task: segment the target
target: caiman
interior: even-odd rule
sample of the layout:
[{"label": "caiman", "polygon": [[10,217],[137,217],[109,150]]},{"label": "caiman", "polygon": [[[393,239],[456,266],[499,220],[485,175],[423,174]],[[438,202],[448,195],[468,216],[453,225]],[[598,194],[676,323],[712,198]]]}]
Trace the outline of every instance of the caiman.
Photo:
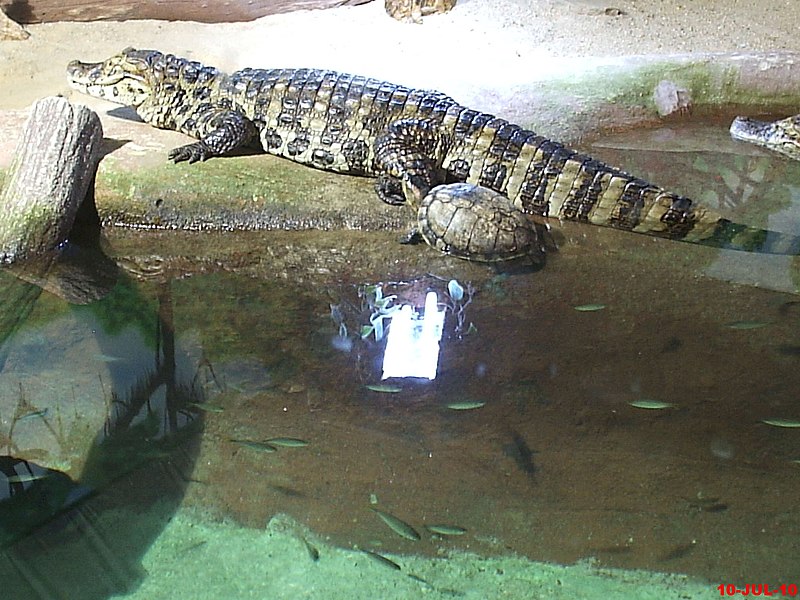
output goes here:
[{"label": "caiman", "polygon": [[[383,201],[398,205],[408,203],[417,207],[435,186],[462,182],[468,205],[483,202],[469,192],[477,186],[506,197],[518,211],[531,215],[578,221],[723,248],[783,254],[800,253],[800,237],[737,224],[689,200],[498,117],[465,107],[443,93],[416,89],[365,77],[317,69],[244,69],[228,74],[194,61],[155,51],[128,48],[100,63],[70,62],[67,71],[71,86],[90,95],[133,107],[144,121],[156,127],[177,130],[199,140],[170,151],[172,161],[203,161],[256,141],[268,153],[325,170],[376,178],[376,192]],[[467,246],[456,249],[459,256],[478,259],[517,254],[517,248],[498,247],[491,251],[491,241],[480,240],[483,253],[473,255]],[[497,231],[463,232],[459,239],[496,235]]]},{"label": "caiman", "polygon": [[762,121],[740,116],[735,118],[730,127],[730,133],[734,139],[750,142],[782,154],[793,159],[800,160],[800,114],[775,121]]}]

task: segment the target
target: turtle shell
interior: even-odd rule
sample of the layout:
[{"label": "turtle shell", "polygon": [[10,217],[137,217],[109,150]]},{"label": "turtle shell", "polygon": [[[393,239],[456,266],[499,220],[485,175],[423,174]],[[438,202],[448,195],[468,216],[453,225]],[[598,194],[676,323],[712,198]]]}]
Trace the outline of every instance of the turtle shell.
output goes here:
[{"label": "turtle shell", "polygon": [[485,187],[464,183],[435,186],[423,199],[418,210],[418,222],[419,232],[428,244],[450,255],[470,260],[492,262],[528,257],[536,263],[542,263],[544,252],[535,228],[522,211],[515,206],[507,197]]}]

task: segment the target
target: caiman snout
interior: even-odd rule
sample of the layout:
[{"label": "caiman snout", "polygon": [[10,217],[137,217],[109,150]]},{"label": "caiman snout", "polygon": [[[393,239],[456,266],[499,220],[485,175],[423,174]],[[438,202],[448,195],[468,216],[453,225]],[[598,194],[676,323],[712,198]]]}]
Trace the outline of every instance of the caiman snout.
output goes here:
[{"label": "caiman snout", "polygon": [[758,139],[765,143],[774,130],[774,124],[771,122],[757,120],[741,116],[737,116],[732,123],[730,127],[730,134],[736,139],[747,141],[754,141]]},{"label": "caiman snout", "polygon": [[750,142],[770,149],[796,160],[800,159],[800,114],[776,121],[763,121],[742,117],[736,117],[730,127],[731,136],[735,139]]},{"label": "caiman snout", "polygon": [[81,83],[87,83],[96,79],[100,72],[98,68],[102,63],[86,63],[76,60],[72,60],[67,66],[66,70],[69,81],[74,84]]}]

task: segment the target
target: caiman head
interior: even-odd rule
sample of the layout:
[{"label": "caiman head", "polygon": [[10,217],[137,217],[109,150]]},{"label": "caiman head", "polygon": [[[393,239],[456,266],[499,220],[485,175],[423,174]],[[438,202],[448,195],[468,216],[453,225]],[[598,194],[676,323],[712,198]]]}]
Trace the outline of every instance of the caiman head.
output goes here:
[{"label": "caiman head", "polygon": [[734,139],[751,142],[777,152],[794,159],[800,160],[800,114],[784,119],[772,122],[754,120],[746,117],[736,117],[730,128],[730,133]]},{"label": "caiman head", "polygon": [[91,96],[108,100],[120,104],[137,107],[143,104],[152,94],[157,83],[153,66],[163,55],[156,51],[128,48],[100,63],[86,63],[75,60],[69,63],[67,70],[68,81],[71,87]]}]

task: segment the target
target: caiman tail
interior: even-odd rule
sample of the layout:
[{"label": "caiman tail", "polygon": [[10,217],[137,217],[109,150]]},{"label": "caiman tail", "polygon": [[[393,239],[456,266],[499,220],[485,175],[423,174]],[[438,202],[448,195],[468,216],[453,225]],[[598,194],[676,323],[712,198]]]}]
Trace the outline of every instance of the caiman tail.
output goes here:
[{"label": "caiman tail", "polygon": [[718,248],[765,254],[786,255],[800,255],[800,236],[756,228],[732,222],[721,217],[717,222],[716,226],[710,237],[696,240],[686,239],[686,241]]},{"label": "caiman tail", "polygon": [[[526,213],[565,220],[570,220],[719,248],[767,254],[800,255],[800,236],[772,231],[735,223],[710,209],[696,204],[688,198],[673,193],[550,140],[532,135],[525,140],[517,158],[528,165],[513,164],[508,170],[512,174],[506,181],[505,193]],[[525,173],[518,179],[514,175]]]}]

